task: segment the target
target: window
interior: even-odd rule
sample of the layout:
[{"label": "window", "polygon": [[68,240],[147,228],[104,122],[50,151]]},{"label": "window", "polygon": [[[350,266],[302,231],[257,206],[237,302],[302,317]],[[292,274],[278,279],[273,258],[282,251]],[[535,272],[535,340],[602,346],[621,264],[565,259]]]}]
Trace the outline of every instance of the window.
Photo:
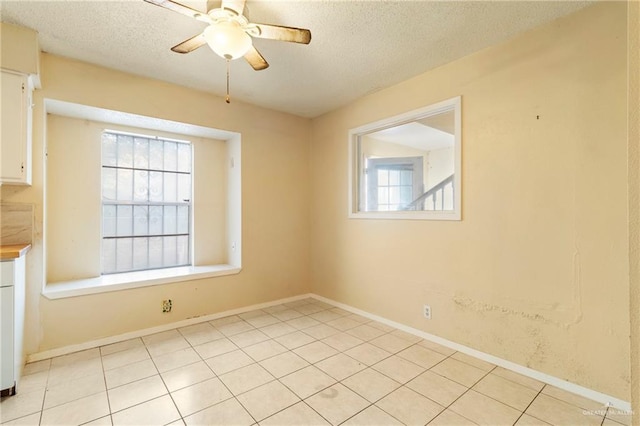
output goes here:
[{"label": "window", "polygon": [[106,274],[191,265],[192,148],[190,142],[104,130],[102,139],[102,274]]},{"label": "window", "polygon": [[461,126],[460,97],[452,99],[352,129],[349,134],[349,183],[349,216],[353,218],[461,220]]}]

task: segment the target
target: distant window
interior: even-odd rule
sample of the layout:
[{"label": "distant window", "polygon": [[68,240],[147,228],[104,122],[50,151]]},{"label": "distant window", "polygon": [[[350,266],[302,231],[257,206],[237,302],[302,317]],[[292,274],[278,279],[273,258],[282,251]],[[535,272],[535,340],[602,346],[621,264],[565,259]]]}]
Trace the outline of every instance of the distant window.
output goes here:
[{"label": "distant window", "polygon": [[422,194],[423,185],[422,170],[423,161],[421,157],[407,157],[405,158],[382,158],[368,159],[366,167],[366,198],[367,202],[366,211],[397,211],[407,209],[410,204]]},{"label": "distant window", "polygon": [[192,151],[190,142],[110,131],[103,131],[102,136],[102,274],[106,274],[190,265],[191,261]]}]

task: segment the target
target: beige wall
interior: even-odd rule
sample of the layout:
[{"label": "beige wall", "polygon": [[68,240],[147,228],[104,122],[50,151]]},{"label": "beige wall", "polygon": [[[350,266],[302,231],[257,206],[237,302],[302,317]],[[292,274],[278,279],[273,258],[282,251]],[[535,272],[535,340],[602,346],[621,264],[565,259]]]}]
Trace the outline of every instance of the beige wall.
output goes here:
[{"label": "beige wall", "polygon": [[632,424],[640,424],[640,75],[638,71],[640,67],[640,2],[631,0],[628,4],[628,65],[629,87],[628,119],[629,130],[628,158],[629,202],[630,291],[631,356],[631,375],[632,379],[631,398],[634,415]]},{"label": "beige wall", "polygon": [[[629,264],[627,195],[626,3],[601,3],[508,42],[472,55],[366,97],[350,105],[312,121],[312,289],[316,293],[485,352],[625,400],[630,400],[629,343]],[[462,95],[462,218],[460,222],[367,220],[347,219],[347,136],[349,129],[459,95]],[[422,304],[432,305],[433,320],[422,318]]]},{"label": "beige wall", "polygon": [[[2,203],[29,203],[35,205],[36,226],[34,246],[27,259],[27,298],[26,351],[31,353],[172,322],[184,319],[309,292],[309,120],[236,102],[227,105],[222,98],[167,83],[135,76],[43,53],[41,59],[42,90],[35,91],[33,162],[33,187],[0,187]],[[44,160],[47,137],[43,98],[53,99],[237,132],[242,134],[243,271],[237,275],[57,300],[49,300],[40,295],[45,278],[45,255],[43,243],[45,225],[46,169]],[[173,312],[169,315],[160,313],[160,301],[167,298],[173,299]],[[80,250],[75,254],[77,262],[84,262],[93,255]]]}]

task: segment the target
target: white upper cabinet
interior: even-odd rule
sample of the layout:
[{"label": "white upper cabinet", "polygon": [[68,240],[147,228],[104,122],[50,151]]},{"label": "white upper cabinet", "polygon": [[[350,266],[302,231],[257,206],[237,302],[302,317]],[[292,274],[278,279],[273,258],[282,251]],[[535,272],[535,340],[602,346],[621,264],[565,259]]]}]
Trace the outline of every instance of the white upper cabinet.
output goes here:
[{"label": "white upper cabinet", "polygon": [[0,140],[0,184],[31,185],[31,161],[32,105],[32,87],[28,75],[6,70],[2,70],[0,75],[1,85],[0,125],[1,129]]}]

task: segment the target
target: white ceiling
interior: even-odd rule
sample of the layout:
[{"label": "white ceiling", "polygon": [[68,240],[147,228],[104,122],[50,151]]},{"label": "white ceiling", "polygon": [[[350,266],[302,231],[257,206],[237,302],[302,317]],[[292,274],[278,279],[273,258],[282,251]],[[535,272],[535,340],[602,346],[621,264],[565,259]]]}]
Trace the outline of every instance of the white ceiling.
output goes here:
[{"label": "white ceiling", "polygon": [[385,129],[367,135],[374,139],[382,141],[406,146],[420,150],[427,151],[453,147],[454,145],[454,135],[414,121],[408,123]]},{"label": "white ceiling", "polygon": [[[346,104],[358,98],[484,48],[507,40],[522,32],[578,10],[588,5],[586,1],[392,1],[332,0],[266,1],[248,0],[246,14],[252,22],[276,24],[311,29],[312,40],[309,46],[254,38],[254,44],[271,65],[265,71],[255,71],[242,59],[231,63],[231,97],[237,100],[306,117],[314,117]],[[186,55],[170,52],[172,46],[202,31],[206,24],[140,0],[77,0],[21,1],[0,0],[0,18],[4,21],[38,30],[41,49],[47,52],[202,90],[224,96],[226,63],[206,46]],[[201,11],[207,8],[205,0],[183,2]],[[209,5],[217,7],[214,0]]]}]

